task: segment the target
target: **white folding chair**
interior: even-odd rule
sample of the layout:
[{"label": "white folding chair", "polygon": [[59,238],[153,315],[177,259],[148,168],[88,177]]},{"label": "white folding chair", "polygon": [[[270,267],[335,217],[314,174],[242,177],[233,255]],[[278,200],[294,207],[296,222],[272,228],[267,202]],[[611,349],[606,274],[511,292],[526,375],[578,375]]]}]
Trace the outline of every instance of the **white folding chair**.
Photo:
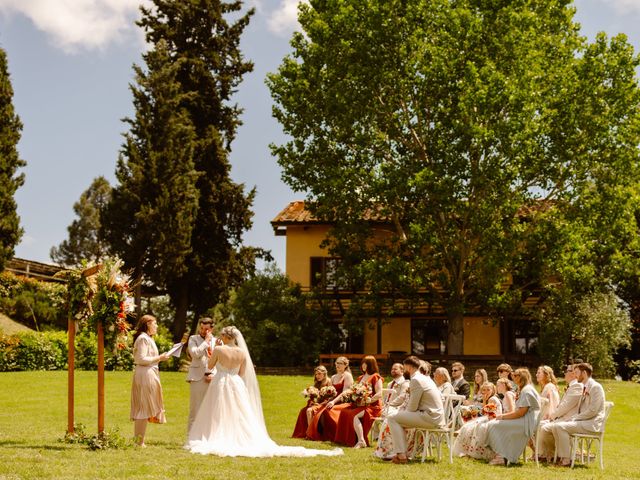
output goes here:
[{"label": "white folding chair", "polygon": [[573,468],[577,456],[579,455],[581,463],[585,464],[585,456],[586,458],[586,464],[589,465],[590,459],[590,452],[593,441],[597,441],[599,445],[599,458],[600,468],[604,470],[603,453],[604,435],[606,422],[614,405],[613,402],[607,401],[605,404],[605,415],[601,432],[590,434],[570,434],[571,446],[570,457],[571,455],[571,467]]},{"label": "white folding chair", "polygon": [[417,446],[421,436],[423,441],[422,461],[423,463],[428,453],[432,456],[433,441],[437,449],[437,453],[438,461],[440,461],[442,456],[441,448],[443,439],[445,440],[449,449],[449,461],[453,464],[453,452],[454,434],[461,404],[467,398],[463,395],[445,394],[443,396],[445,424],[441,427],[427,428],[415,428],[415,445]]},{"label": "white folding chair", "polygon": [[[532,438],[533,442],[533,457],[535,460],[536,464],[539,468],[539,458],[538,460],[540,446],[539,444],[540,432],[542,424],[542,421],[548,410],[550,406],[549,400],[545,398],[540,398],[540,408],[537,419],[536,424]],[[523,453],[523,463],[526,463],[526,448],[527,448],[526,444]]]}]

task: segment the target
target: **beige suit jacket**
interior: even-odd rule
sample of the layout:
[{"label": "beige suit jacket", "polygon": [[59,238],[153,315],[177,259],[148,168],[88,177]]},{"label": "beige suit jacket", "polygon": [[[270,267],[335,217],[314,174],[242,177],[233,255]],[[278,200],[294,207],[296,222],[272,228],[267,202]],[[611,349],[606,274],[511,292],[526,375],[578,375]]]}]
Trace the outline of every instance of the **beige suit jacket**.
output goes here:
[{"label": "beige suit jacket", "polygon": [[562,421],[570,420],[578,411],[578,407],[581,400],[584,386],[579,382],[574,379],[569,385],[566,391],[556,409],[553,416],[553,420]]},{"label": "beige suit jacket", "polygon": [[[208,370],[208,360],[207,349],[209,348],[209,344],[198,334],[189,336],[188,347],[188,352],[191,357],[191,363],[189,367],[187,378],[187,382],[196,382],[202,380],[205,374]],[[216,344],[215,343],[212,339],[212,344]]]},{"label": "beige suit jacket", "polygon": [[433,380],[419,372],[416,372],[411,379],[409,389],[410,393],[406,411],[411,412],[418,412],[429,417],[434,424],[439,425],[444,425],[444,411],[441,393]]},{"label": "beige suit jacket", "polygon": [[[403,403],[405,398],[405,394],[409,387],[410,382],[403,377],[397,380],[393,380],[389,383],[387,388],[394,390],[389,396],[385,397],[385,402],[390,406],[395,407],[399,407]],[[392,385],[394,381],[396,382],[392,388]]]},{"label": "beige suit jacket", "polygon": [[584,387],[584,391],[579,405],[578,412],[572,419],[581,423],[584,428],[597,432],[601,431],[603,426],[605,414],[605,396],[603,387],[591,377],[586,383]]}]

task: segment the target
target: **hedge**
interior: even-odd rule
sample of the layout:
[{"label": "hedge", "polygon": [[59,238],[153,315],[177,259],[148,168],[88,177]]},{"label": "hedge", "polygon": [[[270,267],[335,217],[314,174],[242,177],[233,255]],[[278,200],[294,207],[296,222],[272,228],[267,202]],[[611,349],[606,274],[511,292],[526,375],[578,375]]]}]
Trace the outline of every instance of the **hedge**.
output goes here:
[{"label": "hedge", "polygon": [[[0,330],[0,372],[11,371],[46,370],[62,370],[67,369],[68,343],[67,333],[63,331],[30,332],[21,332],[10,335],[6,335]],[[97,339],[94,333],[82,330],[76,337],[75,368],[81,370],[97,370]],[[119,350],[115,352],[105,349],[105,370],[121,370],[128,371],[133,370],[133,360],[132,349]],[[161,352],[168,350],[172,344],[171,339],[159,334],[155,339],[158,347]],[[179,365],[178,359],[173,358],[167,362],[162,362],[159,367],[164,370],[176,370]]]}]

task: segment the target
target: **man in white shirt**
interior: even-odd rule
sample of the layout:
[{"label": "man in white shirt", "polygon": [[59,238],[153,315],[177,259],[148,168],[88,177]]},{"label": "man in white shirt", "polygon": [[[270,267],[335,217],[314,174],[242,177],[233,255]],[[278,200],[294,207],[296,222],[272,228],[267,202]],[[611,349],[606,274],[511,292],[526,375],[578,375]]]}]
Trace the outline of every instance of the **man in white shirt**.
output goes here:
[{"label": "man in white shirt", "polygon": [[405,410],[396,413],[388,417],[388,423],[392,437],[394,457],[392,459],[392,463],[407,463],[407,447],[405,433],[405,428],[430,428],[444,425],[444,410],[441,395],[433,380],[419,371],[420,359],[414,356],[410,356],[404,360],[404,367],[411,377],[409,389],[409,399]]},{"label": "man in white shirt", "polygon": [[593,369],[589,363],[580,363],[574,367],[577,371],[577,379],[584,387],[578,406],[578,411],[568,421],[560,422],[554,422],[552,430],[556,445],[560,466],[570,466],[570,434],[577,433],[593,434],[601,431],[604,425],[605,409],[605,398],[603,386],[592,378]]},{"label": "man in white shirt", "polygon": [[539,443],[541,458],[548,460],[552,459],[555,451],[555,441],[552,430],[556,423],[570,420],[574,415],[578,413],[578,408],[583,392],[583,384],[578,382],[577,375],[578,371],[574,365],[567,365],[564,376],[567,385],[567,389],[550,420],[542,420]]},{"label": "man in white shirt", "polygon": [[208,387],[211,373],[208,368],[208,360],[215,345],[215,339],[212,334],[213,319],[205,317],[199,320],[198,330],[198,334],[190,336],[188,342],[188,354],[191,358],[191,362],[186,381],[190,383],[190,403],[188,423],[188,432],[190,431],[201,403]]}]

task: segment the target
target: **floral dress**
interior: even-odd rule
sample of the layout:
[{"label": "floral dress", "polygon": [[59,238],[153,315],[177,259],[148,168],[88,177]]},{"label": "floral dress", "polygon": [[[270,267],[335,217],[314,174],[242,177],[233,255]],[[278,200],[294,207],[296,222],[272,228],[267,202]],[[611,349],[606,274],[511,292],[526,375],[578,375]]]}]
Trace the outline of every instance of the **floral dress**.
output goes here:
[{"label": "floral dress", "polygon": [[[464,423],[459,432],[453,447],[453,456],[467,456],[478,459],[491,459],[495,454],[492,450],[486,447],[487,431],[490,417],[485,415],[477,417]],[[502,414],[502,405],[498,396],[493,396],[488,399],[487,404],[495,405],[495,414]]]}]

